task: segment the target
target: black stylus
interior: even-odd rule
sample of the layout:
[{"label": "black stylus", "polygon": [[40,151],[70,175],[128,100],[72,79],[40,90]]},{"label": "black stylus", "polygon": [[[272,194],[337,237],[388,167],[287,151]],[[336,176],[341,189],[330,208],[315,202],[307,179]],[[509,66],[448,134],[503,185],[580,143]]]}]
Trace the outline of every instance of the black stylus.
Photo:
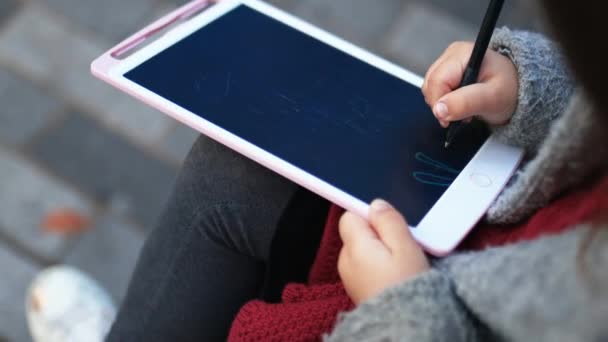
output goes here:
[{"label": "black stylus", "polygon": [[[480,29],[470,58],[458,88],[464,87],[473,84],[477,82],[480,68],[501,11],[505,0],[491,0]],[[461,130],[464,124],[464,121],[455,121],[449,125],[444,146],[448,148]]]}]

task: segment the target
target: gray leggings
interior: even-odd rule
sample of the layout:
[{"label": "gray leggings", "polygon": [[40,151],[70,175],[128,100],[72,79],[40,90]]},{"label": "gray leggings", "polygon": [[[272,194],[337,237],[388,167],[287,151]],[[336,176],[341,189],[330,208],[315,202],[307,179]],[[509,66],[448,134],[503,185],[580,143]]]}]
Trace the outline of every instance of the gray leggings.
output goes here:
[{"label": "gray leggings", "polygon": [[[297,250],[302,244],[295,243],[293,248],[285,248],[290,237],[314,235],[309,241],[319,241],[321,230],[317,228],[306,234],[306,229],[288,230],[283,234],[285,243],[280,249],[287,252],[273,254],[271,247],[281,221],[289,222],[285,214],[299,191],[304,193],[304,204],[319,200],[289,181],[205,137],[200,137],[193,147],[182,168],[167,206],[158,223],[146,241],[117,318],[108,337],[108,341],[204,341],[225,340],[231,323],[238,309],[247,301],[260,296],[265,284],[272,283],[276,285],[278,281],[269,278],[269,262],[273,259],[281,259],[278,265],[285,265],[287,258],[298,259]],[[295,221],[306,222],[308,215],[305,208],[291,217],[291,224]],[[316,222],[323,222],[323,210],[316,210]],[[303,267],[310,266],[310,252]],[[297,208],[304,207],[298,202]]]}]

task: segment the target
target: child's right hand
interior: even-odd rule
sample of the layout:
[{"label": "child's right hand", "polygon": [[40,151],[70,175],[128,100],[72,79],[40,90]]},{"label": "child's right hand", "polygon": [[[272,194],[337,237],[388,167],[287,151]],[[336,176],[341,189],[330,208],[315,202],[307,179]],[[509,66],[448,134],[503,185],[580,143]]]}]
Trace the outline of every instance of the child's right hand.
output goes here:
[{"label": "child's right hand", "polygon": [[446,50],[428,70],[422,89],[426,101],[432,109],[435,116],[443,127],[447,127],[451,121],[467,120],[474,116],[479,117],[490,124],[497,125],[508,123],[516,108],[518,97],[518,73],[513,63],[506,57],[492,50],[488,50],[481,67],[479,75],[479,83],[457,89],[461,80],[473,48],[473,43],[467,42],[457,42],[450,45]]}]

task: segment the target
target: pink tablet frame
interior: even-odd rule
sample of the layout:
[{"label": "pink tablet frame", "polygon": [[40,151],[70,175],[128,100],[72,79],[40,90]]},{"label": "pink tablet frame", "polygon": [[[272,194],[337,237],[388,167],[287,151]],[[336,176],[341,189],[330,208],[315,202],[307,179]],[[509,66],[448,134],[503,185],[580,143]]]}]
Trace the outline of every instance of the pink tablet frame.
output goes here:
[{"label": "pink tablet frame", "polygon": [[183,20],[186,20],[200,11],[206,9],[220,0],[195,0],[180,7],[137,32],[105,53],[93,62],[91,66],[91,71],[95,76],[107,81],[106,73],[119,63],[122,57],[161,31]]},{"label": "pink tablet frame", "polygon": [[[102,55],[92,63],[91,68],[93,75],[149,105],[159,110],[266,167],[338,205],[368,220],[369,204],[358,199],[324,181],[236,136],[229,132],[199,117],[194,118],[180,114],[174,107],[155,100],[124,85],[111,76],[110,72],[122,62],[122,57],[166,28],[196,15],[221,0],[194,0],[163,17],[139,31]],[[476,188],[471,190],[486,198],[495,198],[513,173],[523,154],[521,150],[504,145],[491,138],[486,143],[447,191],[429,212],[436,210],[462,212],[467,211],[474,207],[475,216],[465,217],[460,223],[467,231],[461,229],[457,235],[445,231],[440,227],[455,221],[450,217],[438,217],[438,215],[426,215],[419,225],[426,228],[412,230],[414,238],[430,253],[439,256],[448,254],[466,235],[487,209],[491,203],[487,201],[475,204],[470,203],[460,208],[451,207],[448,203],[457,203],[454,197],[456,192],[450,189],[460,186],[459,192],[463,194],[463,187],[470,183],[468,172],[488,171],[488,174],[499,175],[492,189],[485,190]],[[482,152],[486,156],[494,156],[496,163],[473,163]],[[408,72],[410,81],[419,86],[423,79]],[[442,235],[455,235],[443,239]],[[382,60],[387,65],[392,63]]]},{"label": "pink tablet frame", "polygon": [[351,196],[323,181],[282,160],[284,163],[277,163],[275,157],[271,158],[266,154],[260,154],[258,148],[250,144],[245,144],[222,134],[218,134],[217,130],[209,129],[189,120],[182,115],[176,113],[173,109],[153,101],[149,98],[124,86],[109,75],[110,71],[121,62],[121,58],[159,32],[174,24],[186,19],[222,0],[195,0],[166,15],[134,34],[103,54],[91,64],[91,71],[94,76],[108,83],[134,97],[146,104],[163,112],[181,122],[196,129],[202,133],[276,172],[300,185],[357,214],[364,218],[368,218],[369,205]]}]

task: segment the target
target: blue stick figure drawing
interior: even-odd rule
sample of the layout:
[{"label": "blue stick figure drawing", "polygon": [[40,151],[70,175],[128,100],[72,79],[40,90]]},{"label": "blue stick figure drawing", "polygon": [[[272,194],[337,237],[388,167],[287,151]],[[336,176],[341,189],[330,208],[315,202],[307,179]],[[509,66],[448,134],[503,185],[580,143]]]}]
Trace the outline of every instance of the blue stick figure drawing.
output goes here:
[{"label": "blue stick figure drawing", "polygon": [[438,171],[436,172],[441,172],[445,175],[440,175],[432,172],[416,171],[412,174],[415,180],[421,183],[434,186],[449,187],[461,171],[443,163],[433,159],[422,152],[417,152],[415,155],[415,159],[422,163],[432,167]]}]

